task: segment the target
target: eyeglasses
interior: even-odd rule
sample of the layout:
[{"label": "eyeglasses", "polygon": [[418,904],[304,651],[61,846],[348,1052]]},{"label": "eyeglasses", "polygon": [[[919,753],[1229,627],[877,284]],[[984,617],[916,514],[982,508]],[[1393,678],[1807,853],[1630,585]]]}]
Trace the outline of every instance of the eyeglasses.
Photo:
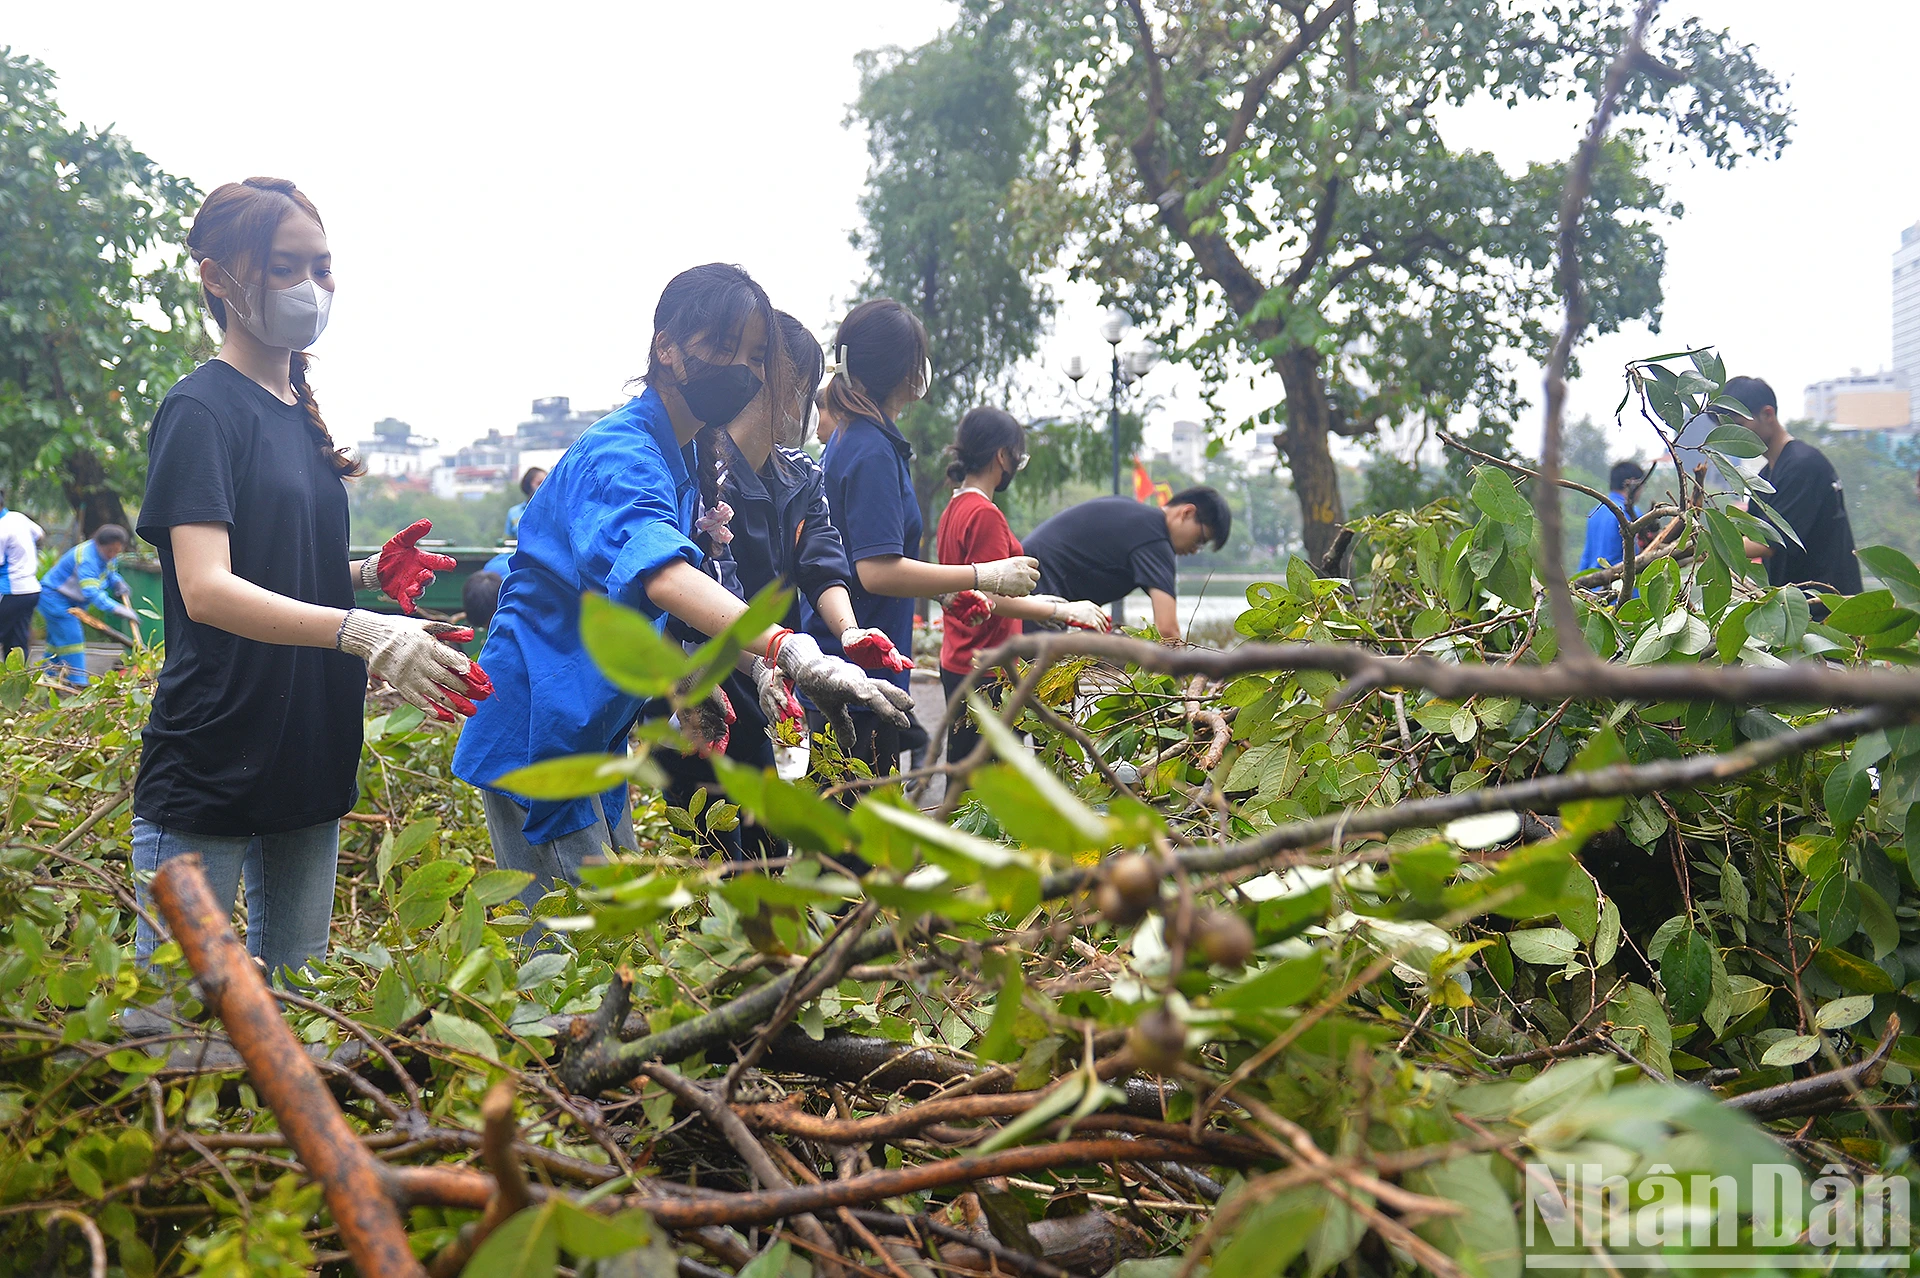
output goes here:
[{"label": "eyeglasses", "polygon": [[1013,467],[1014,472],[1017,473],[1025,470],[1030,460],[1030,454],[1022,453]]}]

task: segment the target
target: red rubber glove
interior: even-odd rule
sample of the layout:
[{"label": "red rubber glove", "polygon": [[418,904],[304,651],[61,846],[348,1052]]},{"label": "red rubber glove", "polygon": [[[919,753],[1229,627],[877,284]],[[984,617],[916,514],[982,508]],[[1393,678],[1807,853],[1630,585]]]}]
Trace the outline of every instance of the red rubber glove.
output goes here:
[{"label": "red rubber glove", "polygon": [[889,637],[879,629],[855,627],[844,632],[841,637],[843,652],[847,660],[867,670],[882,670],[900,672],[911,670],[914,663],[899,652]]},{"label": "red rubber glove", "polygon": [[434,580],[436,570],[451,570],[457,567],[457,561],[449,556],[418,549],[417,544],[432,528],[431,520],[421,519],[395,535],[386,542],[376,560],[376,573],[380,589],[409,615],[416,611],[416,602],[428,584]]},{"label": "red rubber glove", "polygon": [[970,589],[957,592],[947,598],[944,608],[956,619],[968,625],[981,625],[993,616],[991,605],[983,593]]}]

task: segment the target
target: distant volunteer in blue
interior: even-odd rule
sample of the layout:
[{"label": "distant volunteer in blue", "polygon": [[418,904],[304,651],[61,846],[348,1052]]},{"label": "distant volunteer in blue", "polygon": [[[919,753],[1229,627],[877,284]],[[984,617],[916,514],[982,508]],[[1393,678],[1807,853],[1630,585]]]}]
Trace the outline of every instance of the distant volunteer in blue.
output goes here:
[{"label": "distant volunteer in blue", "polygon": [[85,630],[81,621],[72,614],[74,609],[96,608],[119,618],[137,633],[139,617],[130,606],[131,591],[117,570],[117,558],[128,548],[128,531],[116,524],[104,524],[88,540],[63,553],[39,583],[38,607],[47,633],[46,662],[50,671],[73,686],[85,686],[89,682],[84,653]]},{"label": "distant volunteer in blue", "polygon": [[[165,655],[146,728],[133,802],[132,861],[142,901],[152,874],[175,857],[198,853],[219,902],[230,904],[245,880],[248,950],[278,976],[326,954],[335,889],[339,818],[355,807],[369,671],[428,714],[451,722],[485,695],[484,675],[447,641],[471,635],[452,626],[355,608],[355,585],[386,590],[407,612],[445,558],[418,550],[419,523],[364,560],[350,563],[347,480],[360,467],[333,444],[307,378],[307,352],[326,325],[336,281],[327,237],[314,204],[288,180],[257,177],[217,188],[200,208],[187,241],[209,312],[224,334],[219,353],[171,387],[151,427],[147,484],[136,531],[156,548],[162,575]],[[160,939],[142,917],[135,954],[146,962]]]},{"label": "distant volunteer in blue", "polygon": [[[833,341],[836,370],[823,395],[823,410],[842,422],[820,459],[832,518],[856,572],[851,594],[856,625],[861,631],[878,630],[902,653],[913,652],[914,600],[970,590],[1011,598],[1030,594],[1039,578],[1038,561],[1024,554],[975,564],[944,565],[921,560],[923,523],[911,471],[912,450],[895,423],[900,413],[927,393],[931,379],[928,339],[919,319],[893,299],[874,299],[855,307],[842,322]],[[879,773],[896,770],[900,746],[894,724],[881,716],[854,714],[855,741],[841,746]],[[854,640],[818,609],[807,609],[806,628],[830,654]],[[910,670],[894,669],[884,675],[903,692],[909,687]]]},{"label": "distant volunteer in blue", "polygon": [[40,595],[38,575],[38,544],[44,536],[44,529],[24,513],[7,507],[5,490],[0,488],[0,589],[6,592],[0,598],[0,664],[16,648],[25,654],[30,642],[30,622]]},{"label": "distant volunteer in blue", "polygon": [[[580,597],[589,590],[640,611],[664,629],[670,617],[698,634],[719,634],[746,612],[746,603],[704,570],[708,555],[697,542],[703,510],[714,515],[721,504],[718,468],[696,465],[696,451],[716,457],[720,434],[745,413],[754,435],[771,431],[772,413],[787,393],[785,361],[779,355],[772,307],[760,286],[738,267],[712,263],[683,272],[667,284],[656,307],[644,393],[599,420],[561,456],[526,512],[481,658],[497,689],[463,733],[454,757],[455,775],[482,789],[496,864],[536,875],[520,898],[530,907],[558,881],[577,882],[582,861],[608,847],[635,847],[625,783],[591,799],[531,802],[500,789],[498,780],[527,765],[572,754],[622,751],[646,704],[614,687],[600,674],[581,642]],[[746,648],[818,704],[905,717],[891,689],[787,627],[771,626]]]}]

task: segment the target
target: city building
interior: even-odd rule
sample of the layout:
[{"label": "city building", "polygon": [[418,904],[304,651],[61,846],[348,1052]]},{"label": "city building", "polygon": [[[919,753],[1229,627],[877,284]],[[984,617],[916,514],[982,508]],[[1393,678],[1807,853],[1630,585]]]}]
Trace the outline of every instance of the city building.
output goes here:
[{"label": "city building", "polygon": [[431,450],[438,448],[438,440],[413,433],[409,424],[390,416],[374,424],[374,439],[359,442],[355,448],[369,475],[404,480],[426,478],[437,464]]},{"label": "city building", "polygon": [[567,447],[605,413],[572,410],[569,396],[554,396],[533,401],[531,418],[520,423],[509,436],[496,429],[454,453],[442,456],[440,465],[432,473],[432,489],[436,496],[477,499],[516,486],[522,474],[532,466],[550,469]]},{"label": "city building", "polygon": [[1194,421],[1180,420],[1172,423],[1169,459],[1173,467],[1187,476],[1197,477],[1203,475],[1206,457],[1207,432],[1204,426]]},{"label": "city building", "polygon": [[[1892,276],[1892,339],[1893,373],[1909,392],[1920,392],[1920,222],[1901,231],[1901,243],[1893,255]],[[1910,396],[1908,424],[1920,425],[1920,403]]]},{"label": "city building", "polygon": [[1896,373],[1884,371],[1865,375],[1856,367],[1849,376],[1815,383],[1805,388],[1805,414],[1811,420],[1842,430],[1905,429],[1912,423],[1911,392]]}]

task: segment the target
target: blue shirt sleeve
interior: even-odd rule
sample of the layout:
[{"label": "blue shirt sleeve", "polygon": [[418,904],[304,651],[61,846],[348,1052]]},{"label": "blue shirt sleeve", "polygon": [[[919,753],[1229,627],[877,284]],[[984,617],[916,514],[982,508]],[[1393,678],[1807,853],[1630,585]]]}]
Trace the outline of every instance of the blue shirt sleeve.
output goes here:
[{"label": "blue shirt sleeve", "polygon": [[576,510],[571,541],[581,577],[598,585],[610,598],[658,618],[662,611],[645,595],[645,579],[677,558],[698,567],[704,558],[683,529],[683,522],[690,524],[690,513],[683,518],[676,479],[654,450],[641,450],[611,459],[626,464],[598,468],[595,477],[599,484],[598,499]]},{"label": "blue shirt sleeve", "polygon": [[118,599],[109,592],[111,583],[118,580],[117,574],[109,567],[103,566],[97,554],[89,547],[83,549],[76,571],[77,583],[83,594],[88,606],[109,612],[119,605]]},{"label": "blue shirt sleeve", "polygon": [[863,559],[903,554],[907,520],[900,489],[897,457],[884,440],[875,440],[873,447],[854,449],[849,439],[836,454],[834,471],[829,473],[830,494],[840,499],[831,503],[847,558],[855,564]]},{"label": "blue shirt sleeve", "polygon": [[1588,515],[1583,552],[1577,571],[1585,571],[1602,566],[1602,561],[1609,565],[1617,564],[1622,560],[1623,548],[1619,522],[1607,507],[1599,505]]}]

